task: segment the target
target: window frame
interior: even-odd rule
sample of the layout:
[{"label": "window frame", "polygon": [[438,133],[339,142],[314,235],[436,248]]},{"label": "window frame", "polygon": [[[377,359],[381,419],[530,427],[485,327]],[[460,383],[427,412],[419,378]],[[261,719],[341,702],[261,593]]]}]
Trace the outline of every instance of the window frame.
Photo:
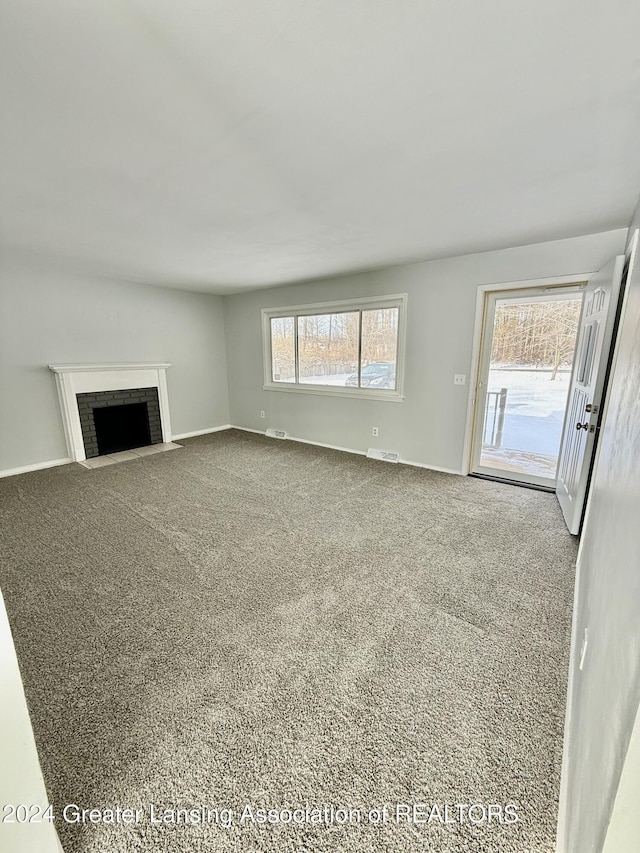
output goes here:
[{"label": "window frame", "polygon": [[[263,369],[263,390],[331,396],[384,401],[389,402],[401,402],[405,399],[404,392],[404,377],[406,338],[407,294],[402,293],[374,297],[278,307],[262,309]],[[304,384],[297,382],[273,382],[272,375],[271,320],[277,318],[294,317],[294,329],[296,376],[298,378],[298,318],[302,316],[372,310],[384,308],[398,308],[398,326],[396,360],[396,390],[382,389],[375,390],[351,386],[327,386]],[[361,348],[362,323],[359,323],[359,352]],[[359,363],[358,372],[362,369]]]}]

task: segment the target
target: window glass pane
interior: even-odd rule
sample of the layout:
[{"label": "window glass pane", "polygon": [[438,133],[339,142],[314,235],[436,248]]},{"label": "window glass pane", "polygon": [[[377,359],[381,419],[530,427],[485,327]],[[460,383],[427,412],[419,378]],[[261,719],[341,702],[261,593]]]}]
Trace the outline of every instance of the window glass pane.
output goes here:
[{"label": "window glass pane", "polygon": [[370,310],[363,310],[362,315],[362,343],[360,388],[396,390],[396,371],[399,309],[395,307]]},{"label": "window glass pane", "polygon": [[295,358],[294,317],[271,318],[271,344],[272,366],[272,378],[274,382],[295,382]]},{"label": "window glass pane", "polygon": [[359,311],[298,316],[299,383],[307,384],[332,385],[337,386],[358,385],[358,339]]}]

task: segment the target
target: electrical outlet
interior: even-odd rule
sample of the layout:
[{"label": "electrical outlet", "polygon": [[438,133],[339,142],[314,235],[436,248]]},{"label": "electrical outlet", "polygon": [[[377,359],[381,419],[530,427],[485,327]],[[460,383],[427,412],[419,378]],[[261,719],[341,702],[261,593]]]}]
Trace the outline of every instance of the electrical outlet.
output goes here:
[{"label": "electrical outlet", "polygon": [[458,374],[454,375],[454,384],[457,385],[465,385],[466,383],[466,375],[462,374]]},{"label": "electrical outlet", "polygon": [[372,430],[372,436],[377,437],[378,435],[378,427],[373,427]]},{"label": "electrical outlet", "polygon": [[265,412],[266,411],[262,410],[260,412],[260,418],[263,419],[265,418]]}]

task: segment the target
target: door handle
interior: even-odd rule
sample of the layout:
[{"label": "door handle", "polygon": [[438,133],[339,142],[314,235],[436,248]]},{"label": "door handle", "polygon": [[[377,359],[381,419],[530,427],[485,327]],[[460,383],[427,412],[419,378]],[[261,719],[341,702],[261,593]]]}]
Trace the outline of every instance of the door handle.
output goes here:
[{"label": "door handle", "polygon": [[576,428],[578,431],[582,429],[587,430],[589,429],[589,424],[590,423],[587,422],[583,423],[578,423],[576,424]]}]

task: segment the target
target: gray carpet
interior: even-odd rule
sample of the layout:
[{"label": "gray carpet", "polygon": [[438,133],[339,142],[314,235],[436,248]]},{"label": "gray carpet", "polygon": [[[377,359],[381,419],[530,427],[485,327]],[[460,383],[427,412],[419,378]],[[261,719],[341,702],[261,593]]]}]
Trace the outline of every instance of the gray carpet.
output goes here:
[{"label": "gray carpet", "polygon": [[[183,449],[91,471],[75,465],[0,480],[3,553],[0,573],[46,782],[66,853],[265,851],[352,853],[356,851],[552,851],[555,832],[575,550],[553,495],[376,461],[343,453],[231,431],[185,441]],[[297,812],[298,824],[238,822],[245,805],[282,809],[306,806],[354,809],[351,824]],[[144,810],[137,825],[65,824],[59,814],[67,803],[104,809],[118,805]],[[217,825],[213,812],[203,824],[150,824],[149,804],[156,808],[232,808],[232,826]],[[482,810],[444,812],[444,807],[515,803],[519,823],[483,820]],[[395,822],[395,804],[425,803],[430,823]],[[370,809],[387,804],[387,820],[378,824]]]}]

